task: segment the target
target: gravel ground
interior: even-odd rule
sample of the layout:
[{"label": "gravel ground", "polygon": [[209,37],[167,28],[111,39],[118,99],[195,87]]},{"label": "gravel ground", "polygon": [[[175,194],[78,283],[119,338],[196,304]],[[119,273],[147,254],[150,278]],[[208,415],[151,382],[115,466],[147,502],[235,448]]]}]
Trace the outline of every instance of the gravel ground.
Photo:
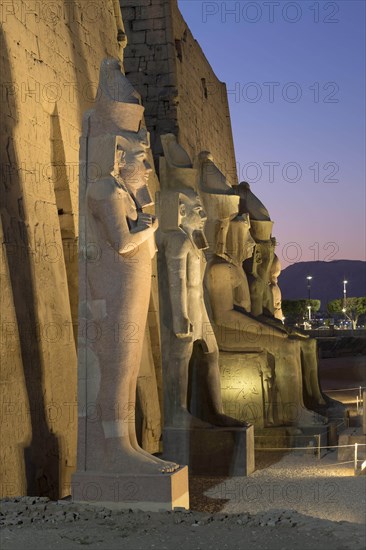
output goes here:
[{"label": "gravel ground", "polygon": [[[366,508],[366,476],[354,476],[353,463],[337,463],[337,454],[334,450],[320,460],[313,456],[290,453],[283,455],[279,453],[261,453],[268,455],[259,458],[256,465],[262,468],[255,471],[249,478],[234,478],[217,483],[203,493],[211,499],[219,499],[222,503],[221,512],[229,514],[235,514],[244,511],[254,514],[270,510],[274,508],[293,511],[316,518],[334,521],[345,521],[362,524],[365,520]],[[269,460],[273,461],[271,465],[264,463]]]},{"label": "gravel ground", "polygon": [[232,478],[228,480],[213,478],[192,478],[190,486],[192,511],[155,513],[116,511],[73,503],[67,500],[52,502],[45,498],[22,497],[1,500],[1,550],[40,550],[57,549],[70,550],[86,546],[91,549],[115,550],[177,550],[243,549],[293,550],[297,547],[302,550],[360,550],[366,547],[365,518],[366,477],[355,477],[349,464],[337,464],[335,452],[330,453],[321,460],[297,453],[286,454],[261,452],[257,461],[258,470],[248,478]]}]

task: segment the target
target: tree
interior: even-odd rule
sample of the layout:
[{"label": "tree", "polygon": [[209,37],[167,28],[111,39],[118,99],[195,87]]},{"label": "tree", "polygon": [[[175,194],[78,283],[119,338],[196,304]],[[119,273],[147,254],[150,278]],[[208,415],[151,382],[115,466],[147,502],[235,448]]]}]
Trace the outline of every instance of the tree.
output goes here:
[{"label": "tree", "polygon": [[352,328],[356,329],[358,320],[361,315],[366,313],[366,297],[348,297],[345,299],[337,299],[329,302],[327,306],[328,312],[332,314],[336,313],[343,313],[348,320],[352,322]]},{"label": "tree", "polygon": [[289,322],[300,322],[308,316],[308,308],[309,304],[313,313],[317,312],[320,308],[321,300],[312,300],[303,299],[299,300],[282,300],[282,309],[285,316]]}]

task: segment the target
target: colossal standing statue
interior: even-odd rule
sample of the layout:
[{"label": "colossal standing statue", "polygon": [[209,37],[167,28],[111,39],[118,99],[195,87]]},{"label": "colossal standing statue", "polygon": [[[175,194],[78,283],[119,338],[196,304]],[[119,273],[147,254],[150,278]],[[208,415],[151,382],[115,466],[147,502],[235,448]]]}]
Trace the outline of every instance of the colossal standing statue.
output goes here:
[{"label": "colossal standing statue", "polygon": [[[179,146],[173,134],[161,136],[164,153],[160,166],[161,191],[159,195],[159,208],[160,228],[158,232],[159,264],[159,276],[161,283],[161,290],[164,334],[162,343],[163,351],[163,377],[165,389],[164,394],[164,421],[166,427],[186,428],[197,427],[208,427],[208,423],[217,426],[243,426],[244,424],[223,414],[220,387],[220,377],[218,365],[218,348],[204,302],[203,281],[206,264],[204,252],[208,245],[203,230],[207,218],[196,190],[197,172],[193,167],[187,153]],[[205,358],[200,378],[206,378],[206,417],[199,419],[189,412],[188,393],[189,365],[195,343],[200,346]]]},{"label": "colossal standing statue", "polygon": [[[215,427],[240,428],[240,434],[246,424],[223,414],[217,344],[204,302],[203,281],[206,264],[204,252],[208,245],[203,230],[207,218],[196,190],[197,180],[197,170],[193,168],[187,153],[179,145],[172,133],[161,137],[164,153],[160,163],[160,175],[161,189],[159,200],[158,262],[161,306],[164,397],[164,448],[169,454],[182,452],[179,448],[186,444],[187,437],[182,444],[183,429],[187,435],[201,431],[213,435]],[[189,375],[195,355],[201,358],[194,363],[197,370],[196,377],[204,389],[200,392],[196,408],[197,414],[192,414],[190,398],[192,391],[192,379]],[[192,456],[192,446],[198,446],[190,441],[187,451]],[[210,454],[209,450],[202,449],[201,454]],[[230,447],[226,453],[230,457]],[[206,460],[202,456],[201,463]]]},{"label": "colossal standing statue", "polygon": [[155,251],[154,234],[158,226],[157,218],[143,211],[144,207],[153,203],[146,183],[151,169],[147,159],[150,138],[142,125],[143,109],[134,90],[122,73],[118,61],[108,59],[102,63],[100,81],[95,109],[87,114],[84,121],[84,136],[81,141],[81,173],[85,175],[80,187],[80,238],[79,369],[79,452],[78,471],[74,477],[74,483],[90,483],[91,479],[101,488],[95,501],[124,500],[123,494],[116,499],[115,486],[120,490],[119,481],[124,481],[122,488],[135,480],[136,500],[152,502],[155,497],[151,493],[151,475],[170,474],[179,468],[177,464],[166,462],[144,451],[137,442],[135,424],[136,388],[150,297],[151,279],[151,261]]}]

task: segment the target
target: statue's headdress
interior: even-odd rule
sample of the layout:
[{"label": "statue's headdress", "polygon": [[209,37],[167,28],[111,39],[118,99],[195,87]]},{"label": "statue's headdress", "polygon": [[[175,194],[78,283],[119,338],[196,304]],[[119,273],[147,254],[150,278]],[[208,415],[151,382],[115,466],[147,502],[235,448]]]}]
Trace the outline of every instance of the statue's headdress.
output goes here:
[{"label": "statue's headdress", "polygon": [[199,192],[201,196],[208,216],[208,220],[213,221],[231,219],[237,215],[239,210],[239,198],[236,194],[226,178],[215,164],[211,153],[204,151],[199,154],[198,159],[198,169],[199,175],[198,182]]},{"label": "statue's headdress", "polygon": [[[99,82],[94,108],[89,115],[89,135],[93,136],[105,133],[114,134],[118,134],[125,132],[138,133],[142,128],[144,108],[141,104],[141,98],[137,92],[122,72],[120,64],[118,60],[111,58],[107,58],[101,62]],[[147,129],[143,129],[145,133]]]},{"label": "statue's headdress", "polygon": [[255,220],[269,221],[270,217],[269,213],[267,209],[264,205],[258,198],[251,190],[250,185],[246,182],[242,182],[238,185],[234,186],[234,191],[240,196],[239,211],[241,213],[249,213],[250,219]]},{"label": "statue's headdress", "polygon": [[[142,148],[148,149],[150,145],[149,140],[149,135],[143,123],[144,108],[141,104],[141,98],[123,73],[118,59],[108,58],[102,61],[100,69],[99,83],[94,108],[86,112],[83,119],[83,137],[88,139],[89,156],[102,176],[112,173],[116,147],[126,150],[137,141]],[[126,184],[130,194],[134,196],[136,202],[141,208],[152,205],[153,203],[148,187],[145,182],[139,187],[132,189]],[[81,181],[80,186],[81,194],[86,182]],[[80,155],[81,163],[83,156],[87,157],[86,149],[84,154]],[[108,141],[110,142],[110,150],[105,146]],[[90,169],[90,161],[86,160],[88,167]],[[118,174],[113,175],[118,181]]]},{"label": "statue's headdress", "polygon": [[198,180],[198,189],[208,218],[206,223],[205,230],[206,236],[208,240],[210,249],[217,254],[224,254],[226,246],[226,239],[230,220],[234,219],[238,214],[239,208],[239,196],[235,194],[234,190],[220,170],[215,164],[211,153],[204,151],[199,154],[197,162],[199,175]]},{"label": "statue's headdress", "polygon": [[251,220],[251,226],[250,231],[253,237],[256,242],[266,242],[271,241],[271,244],[273,244],[273,240],[271,239],[271,235],[274,222],[265,220],[266,221]]},{"label": "statue's headdress", "polygon": [[159,226],[162,232],[179,229],[180,221],[180,216],[179,211],[181,194],[190,195],[196,193],[197,185],[197,170],[193,168],[191,160],[189,156],[182,146],[178,143],[175,135],[171,134],[166,134],[161,136],[161,140],[164,154],[159,160],[159,177],[161,189],[155,203],[160,205],[159,210]]}]

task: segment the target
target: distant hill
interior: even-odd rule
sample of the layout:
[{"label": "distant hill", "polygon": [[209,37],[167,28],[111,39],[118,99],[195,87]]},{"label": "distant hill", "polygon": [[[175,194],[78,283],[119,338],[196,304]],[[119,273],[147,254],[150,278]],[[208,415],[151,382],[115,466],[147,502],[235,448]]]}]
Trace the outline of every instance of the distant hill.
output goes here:
[{"label": "distant hill", "polygon": [[282,299],[294,300],[297,299],[305,299],[308,297],[306,276],[310,275],[314,278],[311,281],[311,299],[321,299],[321,309],[325,309],[328,302],[334,299],[338,299],[343,297],[343,280],[347,280],[347,297],[354,297],[366,296],[366,262],[354,260],[338,260],[329,262],[319,261],[301,262],[291,265],[283,270],[279,278],[279,283],[282,293]]}]

